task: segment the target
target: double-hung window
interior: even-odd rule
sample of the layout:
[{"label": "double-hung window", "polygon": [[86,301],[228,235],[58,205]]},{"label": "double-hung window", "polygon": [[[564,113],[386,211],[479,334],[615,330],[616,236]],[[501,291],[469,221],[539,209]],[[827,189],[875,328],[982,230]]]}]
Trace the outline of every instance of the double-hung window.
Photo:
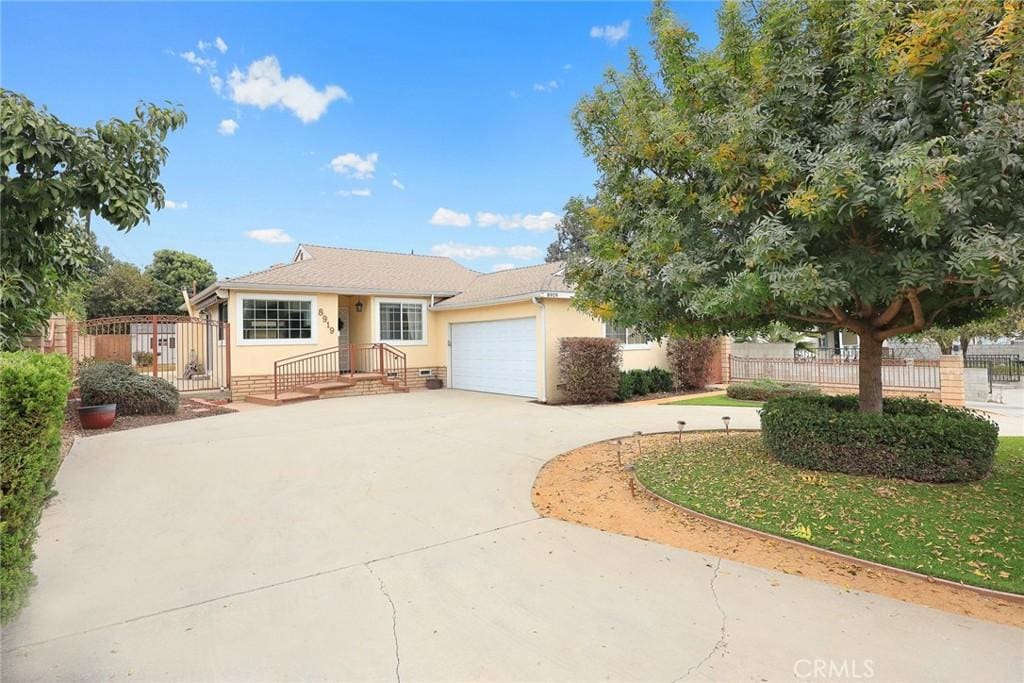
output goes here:
[{"label": "double-hung window", "polygon": [[378,305],[378,337],[381,342],[394,343],[421,343],[425,341],[424,323],[425,319],[425,304],[418,302],[402,302],[380,301]]},{"label": "double-hung window", "polygon": [[650,344],[649,340],[638,332],[627,327],[618,327],[606,322],[605,327],[605,337],[616,341],[625,348],[648,348]]},{"label": "double-hung window", "polygon": [[312,301],[308,299],[282,299],[242,298],[241,330],[243,342],[300,343],[313,341],[312,310]]}]

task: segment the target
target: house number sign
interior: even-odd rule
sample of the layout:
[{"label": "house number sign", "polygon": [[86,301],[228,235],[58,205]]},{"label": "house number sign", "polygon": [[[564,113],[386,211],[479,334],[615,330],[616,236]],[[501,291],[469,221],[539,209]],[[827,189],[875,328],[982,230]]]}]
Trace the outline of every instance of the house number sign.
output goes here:
[{"label": "house number sign", "polygon": [[334,326],[331,325],[329,317],[325,314],[323,309],[321,307],[318,311],[321,318],[324,323],[327,327],[331,335],[334,335],[336,331]]}]

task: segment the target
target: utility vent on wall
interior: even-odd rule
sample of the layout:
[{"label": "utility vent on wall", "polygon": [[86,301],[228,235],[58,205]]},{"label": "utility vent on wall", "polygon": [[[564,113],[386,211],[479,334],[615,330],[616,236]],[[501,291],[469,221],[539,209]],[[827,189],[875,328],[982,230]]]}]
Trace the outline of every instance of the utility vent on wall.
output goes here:
[{"label": "utility vent on wall", "polygon": [[433,372],[432,370],[428,369],[420,369],[419,372],[419,376],[423,377],[432,376]]}]

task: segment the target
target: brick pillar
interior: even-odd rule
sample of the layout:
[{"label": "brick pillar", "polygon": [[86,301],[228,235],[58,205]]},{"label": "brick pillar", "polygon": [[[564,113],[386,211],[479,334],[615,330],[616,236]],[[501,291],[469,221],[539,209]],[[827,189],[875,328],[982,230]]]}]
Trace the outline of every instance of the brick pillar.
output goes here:
[{"label": "brick pillar", "polygon": [[939,363],[940,402],[949,406],[961,407],[965,405],[965,376],[962,356],[958,353],[940,356]]},{"label": "brick pillar", "polygon": [[727,335],[723,335],[720,339],[721,373],[721,382],[728,385],[731,381],[731,359],[732,341],[731,337]]}]

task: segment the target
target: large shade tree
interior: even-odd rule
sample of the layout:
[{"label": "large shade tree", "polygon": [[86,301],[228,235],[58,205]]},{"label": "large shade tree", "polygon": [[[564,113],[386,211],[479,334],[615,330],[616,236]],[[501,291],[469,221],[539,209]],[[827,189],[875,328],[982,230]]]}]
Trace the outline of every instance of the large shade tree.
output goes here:
[{"label": "large shade tree", "polygon": [[216,273],[212,265],[206,260],[198,256],[182,251],[167,249],[154,251],[152,263],[145,268],[145,275],[154,281],[157,290],[155,307],[153,312],[169,314],[176,314],[185,301],[182,294],[183,289],[192,294],[205,288],[216,281]]},{"label": "large shade tree", "polygon": [[1024,15],[1020,1],[767,0],[751,4],[726,3],[719,15],[720,41],[712,51],[698,51],[697,38],[659,2],[650,16],[656,72],[634,52],[626,71],[609,71],[602,86],[580,101],[573,116],[583,148],[595,161],[600,173],[590,217],[589,253],[569,259],[581,306],[650,334],[746,330],[776,322],[846,329],[861,335],[860,402],[862,411],[881,411],[881,348],[884,340],[939,325],[956,325],[987,314],[989,308],[1021,302],[1024,267]]},{"label": "large shade tree", "polygon": [[0,316],[0,346],[17,347],[25,335],[37,333],[66,296],[93,273],[99,256],[88,230],[88,217],[95,214],[124,232],[149,219],[151,209],[164,207],[164,189],[157,179],[169,152],[163,143],[168,133],[186,124],[186,114],[178,108],[139,104],[131,120],[112,119],[84,129],[69,125],[17,93],[0,88]]}]

